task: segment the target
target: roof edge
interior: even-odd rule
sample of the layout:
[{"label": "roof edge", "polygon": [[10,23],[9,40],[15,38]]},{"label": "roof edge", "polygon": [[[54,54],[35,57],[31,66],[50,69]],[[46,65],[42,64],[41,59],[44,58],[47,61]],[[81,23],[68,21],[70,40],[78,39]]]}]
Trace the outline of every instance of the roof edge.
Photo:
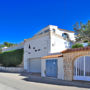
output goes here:
[{"label": "roof edge", "polygon": [[86,47],[76,48],[72,49],[74,48],[70,49],[67,49],[62,51],[61,53],[66,53],[79,51],[83,51],[90,50],[90,46]]},{"label": "roof edge", "polygon": [[45,59],[56,58],[63,57],[63,55],[61,54],[56,54],[54,55],[49,55],[41,57],[41,59]]},{"label": "roof edge", "polygon": [[74,33],[74,31],[72,31],[64,29],[58,28],[59,30],[64,31],[65,31],[69,32]]}]

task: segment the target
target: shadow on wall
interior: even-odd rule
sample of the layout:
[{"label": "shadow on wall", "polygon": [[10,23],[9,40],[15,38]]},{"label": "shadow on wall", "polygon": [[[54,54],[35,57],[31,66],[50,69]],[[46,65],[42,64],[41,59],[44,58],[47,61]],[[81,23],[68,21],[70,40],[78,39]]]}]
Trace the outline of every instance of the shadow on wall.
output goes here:
[{"label": "shadow on wall", "polygon": [[49,84],[56,85],[65,86],[69,86],[83,88],[90,88],[90,82],[80,81],[68,81],[60,80],[53,78],[40,77],[40,74],[36,74],[26,73],[22,73],[19,75],[27,77],[23,79],[23,80],[30,82],[40,83]]}]

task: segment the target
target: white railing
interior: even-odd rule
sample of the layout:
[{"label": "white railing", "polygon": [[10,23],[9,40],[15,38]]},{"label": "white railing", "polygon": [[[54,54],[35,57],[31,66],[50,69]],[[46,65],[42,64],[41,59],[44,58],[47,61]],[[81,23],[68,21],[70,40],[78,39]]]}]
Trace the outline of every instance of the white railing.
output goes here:
[{"label": "white railing", "polygon": [[24,71],[23,67],[6,67],[0,66],[0,71],[13,72],[23,72]]},{"label": "white railing", "polygon": [[6,48],[2,48],[2,52],[10,51],[20,49],[24,48],[24,43],[22,43],[15,46],[13,46]]}]

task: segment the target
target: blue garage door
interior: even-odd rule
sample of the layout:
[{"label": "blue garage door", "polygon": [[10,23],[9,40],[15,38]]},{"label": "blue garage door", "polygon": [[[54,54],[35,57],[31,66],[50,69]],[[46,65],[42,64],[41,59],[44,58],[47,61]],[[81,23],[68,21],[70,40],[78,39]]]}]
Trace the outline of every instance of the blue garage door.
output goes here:
[{"label": "blue garage door", "polygon": [[46,76],[49,77],[57,77],[57,59],[54,59],[50,60],[46,60]]}]

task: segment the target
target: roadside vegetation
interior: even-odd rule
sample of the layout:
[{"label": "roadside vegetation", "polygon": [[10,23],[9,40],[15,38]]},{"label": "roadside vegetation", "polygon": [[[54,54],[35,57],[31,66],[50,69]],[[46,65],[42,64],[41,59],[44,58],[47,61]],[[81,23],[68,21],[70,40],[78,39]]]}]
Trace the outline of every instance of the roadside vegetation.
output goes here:
[{"label": "roadside vegetation", "polygon": [[1,53],[0,56],[0,64],[5,67],[15,67],[21,64],[23,59],[23,49],[18,49],[20,50],[15,50]]},{"label": "roadside vegetation", "polygon": [[84,47],[82,43],[87,43],[88,45],[86,46],[90,46],[90,21],[89,21],[85,24],[84,25],[81,21],[80,25],[78,22],[72,27],[74,27],[75,35],[76,42],[75,43],[72,47],[73,48],[77,48]]},{"label": "roadside vegetation", "polygon": [[2,52],[2,48],[7,47],[9,47],[17,45],[17,44],[6,42],[2,43],[4,44],[0,44],[0,54]]},{"label": "roadside vegetation", "polygon": [[75,34],[76,38],[75,36],[76,40],[76,42],[90,42],[90,21],[89,21],[85,24],[84,24],[81,22],[80,24],[78,23],[75,24],[74,27]]},{"label": "roadside vegetation", "polygon": [[72,48],[78,48],[83,47],[83,45],[79,43],[78,43],[74,45],[72,45]]},{"label": "roadside vegetation", "polygon": [[17,44],[6,42],[2,43],[4,44],[0,44],[0,48],[7,47],[9,47],[17,45]]}]

